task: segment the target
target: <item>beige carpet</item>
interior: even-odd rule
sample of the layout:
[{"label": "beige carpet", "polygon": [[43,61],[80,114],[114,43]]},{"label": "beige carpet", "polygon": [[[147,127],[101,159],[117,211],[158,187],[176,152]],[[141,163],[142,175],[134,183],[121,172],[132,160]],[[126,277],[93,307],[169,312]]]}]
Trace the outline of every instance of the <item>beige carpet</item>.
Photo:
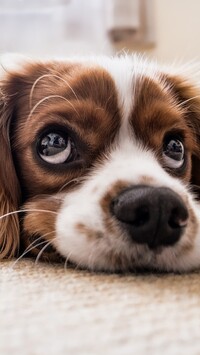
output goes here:
[{"label": "beige carpet", "polygon": [[11,267],[14,262],[1,262],[0,267],[0,355],[8,355],[17,354],[24,355],[95,354],[107,355],[120,354],[148,354],[152,355],[177,354],[200,354],[200,274],[194,273],[180,276],[171,274],[167,275],[144,274],[136,275],[119,275],[93,274],[87,272],[70,269],[66,270],[61,266],[41,264],[35,266],[33,261],[24,260],[17,263],[13,270]]}]

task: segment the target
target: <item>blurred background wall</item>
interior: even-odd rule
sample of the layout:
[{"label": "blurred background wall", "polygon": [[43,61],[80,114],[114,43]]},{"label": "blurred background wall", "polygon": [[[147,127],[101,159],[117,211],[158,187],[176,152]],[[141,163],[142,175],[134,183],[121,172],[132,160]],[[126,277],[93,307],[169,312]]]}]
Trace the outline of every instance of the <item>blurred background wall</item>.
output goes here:
[{"label": "blurred background wall", "polygon": [[149,52],[158,58],[164,60],[182,59],[187,61],[195,59],[200,59],[200,0],[155,0],[155,16],[156,38],[156,47]]},{"label": "blurred background wall", "polygon": [[200,59],[200,0],[0,0],[0,53],[9,52],[17,52],[35,56],[59,56],[101,54],[106,54],[110,55],[125,50],[130,53],[134,51],[142,52],[161,61],[169,62],[176,60],[188,61]]}]

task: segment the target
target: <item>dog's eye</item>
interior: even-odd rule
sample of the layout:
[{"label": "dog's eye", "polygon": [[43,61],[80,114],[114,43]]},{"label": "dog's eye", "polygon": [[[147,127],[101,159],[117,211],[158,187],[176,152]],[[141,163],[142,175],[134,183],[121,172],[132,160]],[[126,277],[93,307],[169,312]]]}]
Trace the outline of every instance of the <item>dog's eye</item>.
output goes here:
[{"label": "dog's eye", "polygon": [[66,135],[54,132],[50,132],[41,138],[38,143],[38,152],[41,158],[45,161],[52,164],[60,164],[69,161],[73,155],[74,147],[74,145],[71,139]]},{"label": "dog's eye", "polygon": [[164,143],[163,150],[163,158],[165,162],[165,163],[169,168],[176,169],[181,168],[184,162],[184,148],[183,144],[179,139],[173,138],[167,138]]}]

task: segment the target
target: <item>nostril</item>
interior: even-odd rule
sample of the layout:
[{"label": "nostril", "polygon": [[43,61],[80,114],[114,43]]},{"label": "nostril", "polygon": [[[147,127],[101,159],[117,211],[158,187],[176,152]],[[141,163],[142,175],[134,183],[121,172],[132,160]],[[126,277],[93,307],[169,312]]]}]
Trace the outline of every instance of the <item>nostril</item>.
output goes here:
[{"label": "nostril", "polygon": [[150,214],[148,205],[144,204],[138,203],[133,204],[132,201],[126,201],[124,202],[122,198],[121,200],[117,198],[115,198],[111,203],[111,210],[114,214],[121,222],[126,223],[132,226],[136,227],[140,227],[144,225],[149,222],[150,218]]},{"label": "nostril", "polygon": [[188,217],[188,213],[187,213],[186,209],[185,209],[181,211],[180,210],[179,208],[176,208],[172,209],[168,222],[168,225],[173,229],[179,228],[183,228],[187,226]]},{"label": "nostril", "polygon": [[135,226],[135,227],[139,227],[144,225],[149,222],[150,218],[149,208],[146,206],[141,206],[136,209],[135,208],[134,214],[132,218],[131,224]]}]

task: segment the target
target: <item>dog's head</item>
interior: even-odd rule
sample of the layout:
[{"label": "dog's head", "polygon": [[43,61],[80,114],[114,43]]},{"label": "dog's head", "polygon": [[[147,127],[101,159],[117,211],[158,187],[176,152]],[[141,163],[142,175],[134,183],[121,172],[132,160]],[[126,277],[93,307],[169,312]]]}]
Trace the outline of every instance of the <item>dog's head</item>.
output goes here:
[{"label": "dog's head", "polygon": [[[76,61],[60,61],[38,62],[23,64],[20,70],[7,73],[1,81],[0,154],[1,219],[0,224],[0,257],[10,257],[17,253],[21,240],[26,247],[35,254],[54,259],[58,255],[80,266],[96,270],[108,270],[113,271],[134,269],[138,267],[163,270],[187,270],[200,266],[200,207],[197,200],[200,186],[200,90],[185,78],[162,70],[139,60],[135,57],[121,57],[112,59],[104,58]],[[20,221],[16,211],[20,209],[25,210],[20,215]],[[48,252],[49,245],[54,248]]]}]

